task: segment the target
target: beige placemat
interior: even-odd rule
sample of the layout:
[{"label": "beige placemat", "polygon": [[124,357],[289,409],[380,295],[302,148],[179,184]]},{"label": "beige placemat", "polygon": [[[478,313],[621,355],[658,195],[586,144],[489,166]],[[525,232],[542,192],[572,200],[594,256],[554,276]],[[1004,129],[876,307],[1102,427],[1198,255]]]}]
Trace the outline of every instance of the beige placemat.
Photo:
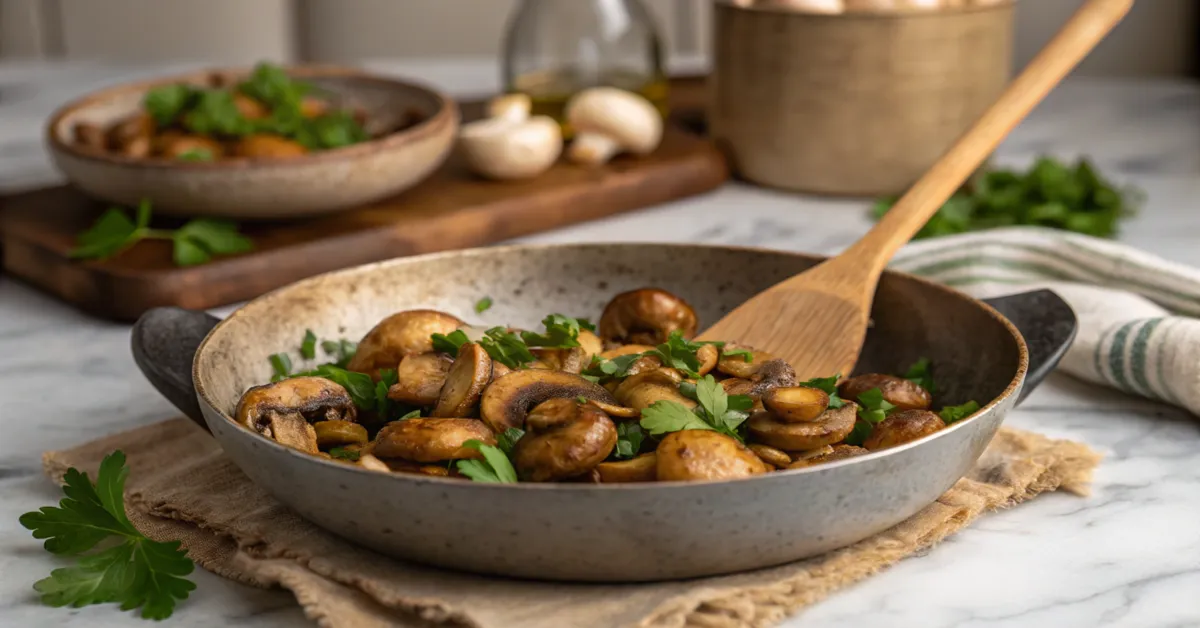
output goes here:
[{"label": "beige placemat", "polygon": [[213,439],[185,419],[174,419],[105,438],[66,451],[46,453],[43,459],[46,472],[58,481],[72,465],[94,475],[102,457],[116,448],[125,451],[131,470],[126,489],[130,520],[144,533],[157,540],[181,539],[195,563],[219,575],[259,587],[281,586],[292,591],[308,617],[327,628],[448,625],[456,626],[541,628],[682,627],[726,628],[771,626],[832,593],[939,542],[985,512],[1018,504],[1043,492],[1061,488],[1082,496],[1100,456],[1085,446],[1012,429],[1001,430],[969,476],[911,519],[876,537],[811,560],[736,576],[640,585],[569,585],[486,578],[422,567],[390,559],[355,546],[303,521],[253,484],[223,454]]}]

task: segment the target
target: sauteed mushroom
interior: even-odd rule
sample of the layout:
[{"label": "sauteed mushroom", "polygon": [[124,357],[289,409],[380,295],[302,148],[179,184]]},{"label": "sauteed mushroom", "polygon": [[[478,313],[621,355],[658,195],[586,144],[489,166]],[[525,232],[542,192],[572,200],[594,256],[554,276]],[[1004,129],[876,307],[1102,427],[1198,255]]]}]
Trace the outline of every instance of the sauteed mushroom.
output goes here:
[{"label": "sauteed mushroom", "polygon": [[359,343],[356,353],[346,366],[348,370],[376,375],[380,368],[396,368],[402,358],[409,355],[431,352],[433,348],[431,335],[435,333],[448,334],[465,325],[463,321],[449,314],[433,310],[410,310],[396,313],[386,318],[369,331]]},{"label": "sauteed mushroom", "polygon": [[239,156],[253,159],[260,158],[283,158],[305,156],[309,151],[305,146],[295,141],[280,136],[268,134],[256,134],[243,137],[233,145],[233,153]]},{"label": "sauteed mushroom", "polygon": [[848,379],[839,386],[839,393],[843,398],[855,400],[862,394],[872,389],[878,388],[886,401],[896,406],[898,410],[927,410],[932,404],[932,397],[930,393],[914,382],[903,378],[882,374],[865,374]]},{"label": "sauteed mushroom", "polygon": [[460,347],[458,356],[448,373],[437,404],[431,415],[435,417],[464,417],[473,415],[482,393],[492,376],[492,359],[480,345],[475,343],[467,343]]},{"label": "sauteed mushroom", "polygon": [[682,299],[664,290],[653,288],[645,288],[619,294],[608,303],[601,316],[598,328],[600,337],[606,342],[656,345],[666,341],[672,331],[680,331],[684,338],[692,338],[697,330],[698,320],[692,307]]},{"label": "sauteed mushroom", "polygon": [[329,448],[353,444],[364,444],[368,442],[369,438],[367,430],[360,424],[344,420],[327,420],[313,423],[317,445],[321,448]]},{"label": "sauteed mushroom", "polygon": [[785,452],[775,448],[760,444],[752,443],[747,446],[760,460],[775,467],[781,468],[786,467],[792,463],[791,457]]},{"label": "sauteed mushroom", "polygon": [[829,404],[829,395],[818,388],[804,387],[780,387],[768,391],[763,397],[764,404],[778,420],[785,422],[805,422],[814,421],[824,413]]},{"label": "sauteed mushroom", "polygon": [[484,444],[495,445],[496,441],[493,432],[482,422],[476,419],[456,418],[412,418],[389,423],[382,428],[376,438],[372,453],[378,458],[398,458],[409,461],[429,463],[442,461],[482,457],[479,451],[463,445],[470,440],[478,440]]},{"label": "sauteed mushroom", "polygon": [[575,399],[556,398],[542,402],[529,411],[525,421],[526,433],[517,444],[513,453],[513,465],[522,480],[537,482],[553,481],[579,476],[590,471],[607,458],[615,446],[618,438],[615,426],[608,416],[593,404],[581,404]]},{"label": "sauteed mushroom", "polygon": [[309,422],[339,420],[355,422],[357,412],[352,400],[345,388],[327,379],[315,377],[295,377],[274,383],[251,388],[242,397],[235,411],[235,418],[242,425],[287,446],[311,453],[318,451],[317,433]]},{"label": "sauteed mushroom", "polygon": [[616,399],[604,388],[580,376],[564,372],[540,369],[514,371],[492,382],[483,393],[480,404],[480,412],[482,420],[498,434],[509,428],[520,428],[524,426],[526,415],[531,408],[547,400],[556,398],[573,399],[580,397],[599,401],[609,404],[617,404]]},{"label": "sauteed mushroom", "polygon": [[390,387],[388,393],[389,399],[417,406],[427,406],[436,404],[454,360],[445,354],[431,352],[406,356],[400,361],[397,371],[397,383]]},{"label": "sauteed mushroom", "polygon": [[897,446],[923,437],[936,432],[944,428],[945,424],[937,414],[927,410],[900,410],[889,415],[883,421],[874,426],[871,433],[864,442],[864,447],[871,451],[875,451]]},{"label": "sauteed mushroom", "polygon": [[871,453],[868,450],[860,447],[848,445],[836,445],[818,455],[799,458],[786,468],[790,469],[803,468],[818,465],[823,463],[846,459]]},{"label": "sauteed mushroom", "polygon": [[709,430],[686,430],[669,433],[663,438],[656,450],[656,476],[659,481],[714,480],[744,477],[767,472],[767,467],[752,451],[731,437]]},{"label": "sauteed mushroom", "polygon": [[608,461],[598,464],[595,469],[602,483],[652,482],[657,479],[657,455],[653,452],[637,455],[633,459],[618,461]]},{"label": "sauteed mushroom", "polygon": [[696,407],[696,402],[683,396],[679,390],[679,384],[684,380],[678,370],[666,368],[659,368],[638,373],[627,378],[614,390],[614,395],[621,404],[639,411],[644,409],[659,401],[671,401],[682,405],[690,409]]},{"label": "sauteed mushroom", "polygon": [[770,412],[757,412],[747,420],[747,426],[754,439],[764,444],[786,451],[802,451],[814,449],[840,442],[854,429],[857,413],[857,405],[847,402],[842,407],[825,411],[817,420],[810,422],[782,422]]}]

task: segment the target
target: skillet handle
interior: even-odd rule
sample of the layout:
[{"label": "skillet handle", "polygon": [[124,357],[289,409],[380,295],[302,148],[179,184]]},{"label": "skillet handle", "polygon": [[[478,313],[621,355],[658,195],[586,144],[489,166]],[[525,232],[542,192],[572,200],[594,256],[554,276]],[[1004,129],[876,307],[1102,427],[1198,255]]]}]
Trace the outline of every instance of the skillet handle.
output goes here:
[{"label": "skillet handle", "polygon": [[192,376],[193,359],[200,344],[220,319],[206,313],[173,307],[161,307],[147,311],[134,324],[131,336],[131,347],[135,362],[149,382],[172,404],[204,429],[209,431],[198,402]]},{"label": "skillet handle", "polygon": [[1075,313],[1064,300],[1051,290],[1043,289],[982,300],[998,311],[1016,326],[1026,341],[1029,354],[1029,367],[1017,404],[1023,401],[1054,369],[1072,344],[1078,329],[1078,323]]}]

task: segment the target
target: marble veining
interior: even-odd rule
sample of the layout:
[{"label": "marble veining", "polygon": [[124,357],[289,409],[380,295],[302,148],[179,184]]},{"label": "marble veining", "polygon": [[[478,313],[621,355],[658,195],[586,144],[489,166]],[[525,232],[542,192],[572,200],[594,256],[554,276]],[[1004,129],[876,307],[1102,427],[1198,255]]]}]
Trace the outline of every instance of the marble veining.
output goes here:
[{"label": "marble veining", "polygon": [[[819,604],[784,626],[964,628],[1200,626],[1200,423],[1182,411],[1054,375],[1008,418],[1008,424],[1085,442],[1106,454],[1090,499],[1049,494],[1021,507],[986,517],[919,559],[909,560]],[[19,514],[57,500],[59,492],[40,476],[39,453],[171,416],[173,411],[140,377],[129,354],[129,327],[92,319],[0,274],[0,426],[0,552],[0,626],[141,626],[140,621],[111,607],[52,609],[39,605],[30,585],[56,564],[16,522]],[[1065,158],[1089,154],[1105,173],[1147,192],[1147,207],[1123,229],[1120,239],[1179,262],[1200,265],[1200,212],[1193,207],[1200,194],[1200,87],[1176,81],[1113,81],[1076,79],[1065,84],[1017,130],[995,155],[997,164],[1023,166],[1042,153]],[[827,252],[845,247],[870,225],[864,201],[802,197],[732,183],[711,194],[524,239],[528,241],[688,241]],[[199,64],[143,65],[0,63],[0,190],[34,187],[58,180],[41,147],[41,126],[52,110],[66,100],[96,88],[147,75],[191,70]],[[198,589],[169,622],[181,627],[222,625],[264,627],[304,625],[302,616],[287,592],[255,590],[198,572]],[[488,63],[428,63],[418,66],[380,62],[369,66],[420,78],[459,95],[495,89],[495,72]]]}]

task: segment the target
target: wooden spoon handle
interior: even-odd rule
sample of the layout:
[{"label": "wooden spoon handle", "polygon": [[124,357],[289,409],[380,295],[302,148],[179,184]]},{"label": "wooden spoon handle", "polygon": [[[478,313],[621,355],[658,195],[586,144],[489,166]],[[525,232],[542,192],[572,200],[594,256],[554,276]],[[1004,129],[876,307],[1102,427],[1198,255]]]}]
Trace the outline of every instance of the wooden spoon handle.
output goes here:
[{"label": "wooden spoon handle", "polygon": [[913,237],[984,161],[1000,143],[1045,97],[1107,34],[1132,8],[1133,0],[1088,0],[1007,88],[1000,97],[982,116],[887,213],[872,230],[838,257],[854,261],[863,270],[878,275],[898,250]]}]

